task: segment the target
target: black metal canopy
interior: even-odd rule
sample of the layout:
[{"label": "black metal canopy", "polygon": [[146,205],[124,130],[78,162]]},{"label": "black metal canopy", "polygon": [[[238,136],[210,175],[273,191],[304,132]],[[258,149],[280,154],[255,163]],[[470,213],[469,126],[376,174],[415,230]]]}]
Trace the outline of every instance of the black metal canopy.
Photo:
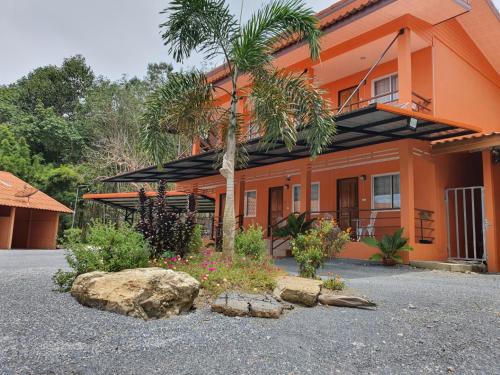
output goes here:
[{"label": "black metal canopy", "polygon": [[[82,198],[108,205],[115,208],[133,212],[137,211],[139,203],[139,198],[138,193],[106,193],[102,194],[85,194]],[[168,208],[173,211],[180,212],[185,211],[188,203],[188,194],[177,194],[175,195],[167,195],[166,199]],[[205,195],[198,194],[195,195],[196,201],[196,209],[198,213],[213,213],[215,209],[215,200]],[[148,196],[154,198],[156,194],[148,194]]]},{"label": "black metal canopy", "polygon": [[[436,119],[431,116],[404,110],[374,103],[363,108],[337,116],[336,122],[337,132],[331,143],[322,153],[329,153],[387,142],[405,139],[414,139],[426,141],[434,141],[474,133],[474,131],[451,123]],[[118,175],[104,180],[106,182],[154,182],[164,178],[169,182],[177,182],[215,175],[219,173],[214,167],[216,156],[215,150],[204,153],[176,160],[165,164],[161,170],[156,167],[150,167]],[[282,141],[269,149],[264,149],[257,138],[245,144],[248,154],[248,161],[244,169],[253,168],[296,159],[310,157],[309,149],[304,139],[300,139],[290,152]]]}]

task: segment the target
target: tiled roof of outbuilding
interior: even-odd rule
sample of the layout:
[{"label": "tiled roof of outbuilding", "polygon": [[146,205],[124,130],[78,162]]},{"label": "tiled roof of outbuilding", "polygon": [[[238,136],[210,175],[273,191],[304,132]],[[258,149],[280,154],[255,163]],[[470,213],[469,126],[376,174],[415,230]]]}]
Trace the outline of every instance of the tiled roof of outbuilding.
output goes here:
[{"label": "tiled roof of outbuilding", "polygon": [[8,172],[0,171],[0,205],[14,207],[27,208],[52,211],[63,213],[72,213],[72,210],[60,203],[54,199],[25,182],[12,174]]}]

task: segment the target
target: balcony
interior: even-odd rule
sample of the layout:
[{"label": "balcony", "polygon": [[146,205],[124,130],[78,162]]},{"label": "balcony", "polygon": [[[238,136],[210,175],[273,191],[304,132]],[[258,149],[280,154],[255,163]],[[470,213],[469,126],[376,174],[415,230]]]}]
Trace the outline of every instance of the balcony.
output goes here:
[{"label": "balcony", "polygon": [[412,91],[412,101],[410,106],[409,103],[399,103],[399,91],[392,91],[366,99],[354,102],[352,99],[346,104],[339,107],[333,111],[337,114],[343,114],[367,107],[369,105],[375,103],[380,103],[392,105],[399,108],[410,109],[414,111],[428,114],[432,114],[431,100],[430,98],[426,98]]}]

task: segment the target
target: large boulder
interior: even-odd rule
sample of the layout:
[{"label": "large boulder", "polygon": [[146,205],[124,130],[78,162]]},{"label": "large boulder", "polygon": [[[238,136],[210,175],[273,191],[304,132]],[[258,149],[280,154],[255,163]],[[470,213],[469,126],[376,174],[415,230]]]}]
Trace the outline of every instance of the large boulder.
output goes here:
[{"label": "large boulder", "polygon": [[279,318],[283,310],[283,306],[273,298],[267,295],[252,294],[230,291],[220,294],[212,305],[212,311],[218,312],[228,316],[245,316],[265,318]]},{"label": "large boulder", "polygon": [[317,304],[318,296],[321,290],[322,281],[292,276],[284,276],[277,279],[277,284],[272,294],[279,300],[295,303],[307,306],[313,306]]},{"label": "large boulder", "polygon": [[192,308],[194,299],[198,296],[200,285],[198,281],[186,273],[160,268],[138,268],[112,273],[97,271],[79,275],[74,282],[70,294],[83,305],[147,320],[152,319],[162,319],[188,311]]}]

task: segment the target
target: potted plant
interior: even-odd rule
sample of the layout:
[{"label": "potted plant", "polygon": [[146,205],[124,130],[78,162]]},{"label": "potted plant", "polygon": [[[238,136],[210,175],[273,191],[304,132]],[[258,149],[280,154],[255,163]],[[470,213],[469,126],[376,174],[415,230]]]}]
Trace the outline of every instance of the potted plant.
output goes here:
[{"label": "potted plant", "polygon": [[368,259],[373,260],[382,261],[383,264],[387,266],[393,266],[397,263],[402,263],[402,258],[399,254],[404,251],[410,251],[414,249],[408,245],[408,238],[401,237],[404,229],[405,228],[399,228],[394,234],[390,235],[385,234],[380,242],[375,237],[366,237],[362,239],[364,243],[370,246],[378,248],[380,252],[373,255]]}]

